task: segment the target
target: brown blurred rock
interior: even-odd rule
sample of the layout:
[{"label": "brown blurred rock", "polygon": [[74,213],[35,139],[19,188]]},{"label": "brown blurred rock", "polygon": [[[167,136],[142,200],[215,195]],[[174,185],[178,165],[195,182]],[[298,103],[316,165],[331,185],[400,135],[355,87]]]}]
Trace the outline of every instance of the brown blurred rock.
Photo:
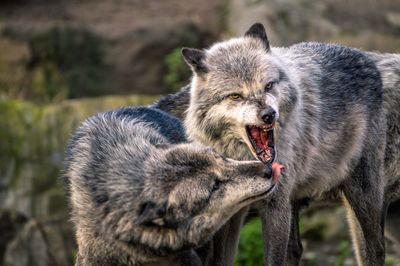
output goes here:
[{"label": "brown blurred rock", "polygon": [[371,50],[377,50],[383,52],[400,52],[400,42],[398,37],[400,22],[399,18],[400,10],[400,2],[388,0],[377,1],[373,0],[323,0],[319,1],[307,0],[266,0],[262,1],[248,0],[232,0],[230,7],[231,12],[228,18],[228,31],[232,36],[242,35],[253,22],[261,22],[265,24],[272,44],[276,46],[287,45],[304,41],[312,41],[331,42]]},{"label": "brown blurred rock", "polygon": [[8,246],[9,242],[11,242],[21,229],[28,219],[23,215],[15,211],[11,210],[2,209],[0,212],[0,236],[1,234],[0,241],[0,265],[2,265],[3,260],[6,247]]},{"label": "brown blurred rock", "polygon": [[6,249],[4,256],[4,266],[64,266],[72,265],[74,261],[74,253],[75,247],[71,238],[73,234],[70,227],[66,225],[64,219],[54,220],[43,222],[34,219],[30,219],[23,228],[9,244]]},{"label": "brown blurred rock", "polygon": [[275,0],[264,1],[244,0],[232,0],[231,5],[231,11],[228,24],[230,31],[233,35],[242,35],[253,22],[262,22],[266,27],[268,35],[274,46],[284,45],[288,45],[293,43],[310,39],[322,40],[330,36],[338,33],[339,28],[328,20],[323,17],[323,12],[327,6],[321,1],[305,4],[305,1],[287,0],[283,1]]},{"label": "brown blurred rock", "polygon": [[391,12],[386,15],[387,20],[392,26],[398,28],[396,29],[400,29],[400,12],[397,13]]},{"label": "brown blurred rock", "polygon": [[177,24],[173,23],[169,23],[162,25],[154,25],[138,29],[120,39],[113,41],[113,44],[109,51],[108,58],[108,62],[115,67],[115,79],[120,81],[120,90],[127,92],[133,91],[133,83],[135,92],[151,94],[164,93],[168,92],[163,83],[163,77],[166,68],[165,63],[165,59],[166,55],[176,48],[186,46],[201,47],[204,45],[203,40],[207,38],[207,33],[203,32],[193,23],[189,21]]},{"label": "brown blurred rock", "polygon": [[64,0],[54,1],[45,0],[27,1],[5,4],[0,2],[0,24],[3,31],[10,35],[15,36],[21,41],[27,41],[35,35],[55,27],[66,28],[64,27],[88,29],[106,43],[106,61],[111,68],[108,74],[107,80],[111,81],[107,93],[145,93],[158,94],[168,92],[162,81],[166,70],[165,57],[177,47],[186,46],[195,46],[200,47],[215,40],[224,27],[225,0],[205,0],[201,2],[193,1],[167,0],[163,1],[151,0],[147,1],[129,0],[111,1],[107,0],[69,1]]}]

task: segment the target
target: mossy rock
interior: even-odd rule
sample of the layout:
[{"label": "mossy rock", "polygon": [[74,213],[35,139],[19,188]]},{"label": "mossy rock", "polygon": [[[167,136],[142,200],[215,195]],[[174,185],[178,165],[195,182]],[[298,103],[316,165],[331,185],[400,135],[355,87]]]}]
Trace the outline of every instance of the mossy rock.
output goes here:
[{"label": "mossy rock", "polygon": [[34,80],[33,85],[35,90],[41,92],[42,97],[53,99],[65,94],[70,98],[76,98],[84,96],[93,96],[105,94],[106,90],[109,86],[108,80],[111,70],[107,65],[105,61],[106,47],[106,43],[103,39],[92,32],[84,28],[64,27],[54,27],[46,31],[37,34],[29,41],[29,45],[31,54],[30,67],[34,69]]}]

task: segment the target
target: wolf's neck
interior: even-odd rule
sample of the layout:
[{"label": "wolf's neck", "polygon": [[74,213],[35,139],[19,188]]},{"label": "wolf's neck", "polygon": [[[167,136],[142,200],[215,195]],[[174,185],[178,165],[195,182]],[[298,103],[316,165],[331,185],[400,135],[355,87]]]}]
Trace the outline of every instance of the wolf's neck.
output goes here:
[{"label": "wolf's neck", "polygon": [[224,141],[218,142],[210,143],[210,147],[211,146],[218,152],[229,158],[237,160],[254,160],[257,158],[254,158],[246,144],[242,142],[235,139],[231,140],[228,140],[228,143],[221,143]]},{"label": "wolf's neck", "polygon": [[[190,140],[201,143],[203,145],[208,146],[212,148],[217,152],[229,158],[237,160],[253,160],[255,159],[252,155],[246,144],[237,139],[236,139],[229,135],[225,135],[219,139],[212,139],[208,136],[199,128],[200,122],[195,118],[191,117],[190,119],[187,118],[185,122],[186,123],[187,133]],[[188,112],[188,116],[190,116],[190,112]]]}]

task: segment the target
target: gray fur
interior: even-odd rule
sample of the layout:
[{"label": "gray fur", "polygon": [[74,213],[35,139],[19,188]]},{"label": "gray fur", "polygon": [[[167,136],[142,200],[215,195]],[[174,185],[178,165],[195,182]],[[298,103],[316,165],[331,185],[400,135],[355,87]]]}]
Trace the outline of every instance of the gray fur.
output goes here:
[{"label": "gray fur", "polygon": [[386,187],[386,197],[388,202],[395,200],[400,198],[400,172],[400,93],[400,54],[390,54],[368,53],[371,59],[373,59],[380,71],[384,88],[384,105],[387,121],[386,148],[385,153],[385,174],[388,183]]},{"label": "gray fur", "polygon": [[221,226],[240,209],[255,201],[265,197],[272,189],[271,168],[257,161],[236,161],[222,157],[211,149],[195,143],[186,143],[185,133],[179,120],[159,110],[151,108],[123,108],[118,110],[96,115],[83,123],[69,143],[66,159],[65,173],[79,248],[77,265],[202,265],[202,261],[193,248],[197,248],[206,243]]},{"label": "gray fur", "polygon": [[[334,45],[314,43],[302,43],[286,48],[272,48],[266,52],[264,41],[257,37],[247,36],[215,44],[204,52],[203,65],[208,72],[194,72],[191,87],[191,99],[185,122],[190,139],[199,141],[234,159],[247,160],[255,155],[243,128],[249,124],[261,124],[257,114],[267,107],[273,107],[279,114],[276,129],[275,143],[278,153],[276,160],[286,168],[277,191],[271,200],[262,204],[261,213],[266,244],[266,265],[298,264],[301,254],[301,242],[289,245],[289,256],[286,256],[290,231],[295,234],[297,211],[294,203],[303,198],[317,198],[330,191],[338,191],[345,201],[348,210],[358,265],[383,265],[385,256],[383,229],[385,210],[391,201],[399,198],[400,167],[399,158],[400,93],[399,78],[399,57],[369,53],[355,49]],[[240,101],[232,101],[227,96],[233,93],[241,94],[244,98]],[[274,88],[266,93],[263,86],[271,81],[275,82]]]}]

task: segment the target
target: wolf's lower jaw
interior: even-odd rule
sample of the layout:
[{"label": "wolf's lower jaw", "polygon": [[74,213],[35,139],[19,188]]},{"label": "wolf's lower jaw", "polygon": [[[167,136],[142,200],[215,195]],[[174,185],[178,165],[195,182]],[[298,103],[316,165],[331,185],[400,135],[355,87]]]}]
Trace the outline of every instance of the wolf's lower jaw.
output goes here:
[{"label": "wolf's lower jaw", "polygon": [[[253,201],[260,200],[264,198],[274,190],[277,182],[274,183],[269,189],[257,195],[250,197],[239,202],[239,204],[243,204],[244,202],[248,202]],[[280,175],[280,172],[279,173]],[[277,179],[278,181],[278,178]]]}]

